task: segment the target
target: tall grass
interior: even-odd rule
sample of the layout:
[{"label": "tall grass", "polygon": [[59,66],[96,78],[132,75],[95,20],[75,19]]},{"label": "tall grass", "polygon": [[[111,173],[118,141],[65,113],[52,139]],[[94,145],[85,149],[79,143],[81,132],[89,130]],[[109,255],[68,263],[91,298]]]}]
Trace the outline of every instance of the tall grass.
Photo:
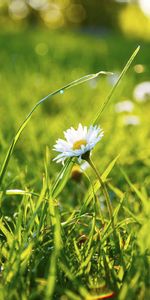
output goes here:
[{"label": "tall grass", "polygon": [[[142,191],[134,185],[122,167],[117,167],[118,155],[110,161],[101,175],[101,179],[106,185],[108,189],[113,208],[113,219],[115,231],[115,240],[113,233],[112,220],[109,220],[107,208],[100,190],[100,182],[77,172],[76,182],[71,181],[70,176],[72,168],[75,163],[73,159],[68,160],[57,176],[50,177],[49,166],[49,148],[45,152],[43,178],[41,190],[38,192],[28,189],[25,184],[23,190],[16,187],[9,189],[5,184],[1,185],[0,201],[2,209],[0,224],[0,241],[1,245],[0,260],[0,299],[51,299],[72,300],[84,299],[88,300],[112,298],[122,300],[131,299],[149,299],[149,241],[146,237],[149,231],[149,206],[147,192],[144,185]],[[16,144],[36,108],[51,96],[55,94],[61,94],[65,89],[96,77],[100,74],[96,73],[82,78],[70,84],[47,96],[36,104],[22,124],[14,138],[5,157],[1,170],[1,184],[6,175],[7,169]],[[101,107],[97,109],[97,115],[93,118],[98,124],[101,114],[110,100],[123,77],[126,73],[139,50],[139,46],[134,52],[125,66],[118,80]],[[120,176],[128,185],[128,191],[118,188],[110,179],[109,174],[115,167]],[[14,199],[19,202],[14,208],[9,217],[4,208],[7,196],[10,202]],[[82,181],[79,180],[82,175]]]}]

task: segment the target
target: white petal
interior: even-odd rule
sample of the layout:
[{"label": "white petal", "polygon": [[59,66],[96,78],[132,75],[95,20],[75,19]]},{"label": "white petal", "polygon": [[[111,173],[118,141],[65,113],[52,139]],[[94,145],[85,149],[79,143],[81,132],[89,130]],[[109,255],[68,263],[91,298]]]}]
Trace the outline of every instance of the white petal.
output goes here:
[{"label": "white petal", "polygon": [[[88,129],[87,126],[82,126],[82,124],[79,124],[77,130],[72,127],[64,132],[64,137],[65,135],[66,140],[60,139],[57,140],[55,145],[54,146],[53,150],[58,151],[56,152],[61,152],[54,160],[58,162],[62,162],[63,163],[67,157],[75,157],[73,156],[79,157],[79,160],[81,160],[82,155],[88,151],[92,150],[94,147],[102,137],[103,136],[103,132],[101,128],[97,126],[93,126],[91,125]],[[80,149],[73,149],[73,146],[75,142],[79,141],[81,140],[86,140],[88,144],[84,145],[80,145]]]}]

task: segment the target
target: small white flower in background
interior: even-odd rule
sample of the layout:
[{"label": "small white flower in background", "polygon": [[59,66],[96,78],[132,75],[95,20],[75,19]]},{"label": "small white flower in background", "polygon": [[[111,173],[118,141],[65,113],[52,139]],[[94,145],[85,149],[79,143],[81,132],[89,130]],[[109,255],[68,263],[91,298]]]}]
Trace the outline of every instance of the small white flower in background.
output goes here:
[{"label": "small white flower in background", "polygon": [[140,124],[140,118],[139,117],[134,115],[129,115],[131,116],[126,116],[124,119],[124,125],[129,126],[127,125],[131,125],[135,126]]},{"label": "small white flower in background", "polygon": [[82,155],[86,153],[91,151],[94,147],[100,140],[103,136],[103,131],[100,127],[91,125],[88,129],[87,126],[83,126],[79,123],[77,130],[72,127],[64,132],[65,140],[61,139],[58,139],[55,144],[53,150],[54,150],[61,153],[55,158],[53,159],[58,163],[60,162],[64,163],[65,159],[71,157],[78,157],[79,162],[81,161]]},{"label": "small white flower in background", "polygon": [[117,113],[126,112],[131,112],[133,110],[134,106],[134,104],[129,100],[125,100],[127,101],[118,102],[115,106],[115,110]]},{"label": "small white flower in background", "polygon": [[133,93],[134,98],[139,102],[145,102],[149,100],[150,100],[150,81],[146,81],[148,82],[143,82],[137,85],[136,86]]}]

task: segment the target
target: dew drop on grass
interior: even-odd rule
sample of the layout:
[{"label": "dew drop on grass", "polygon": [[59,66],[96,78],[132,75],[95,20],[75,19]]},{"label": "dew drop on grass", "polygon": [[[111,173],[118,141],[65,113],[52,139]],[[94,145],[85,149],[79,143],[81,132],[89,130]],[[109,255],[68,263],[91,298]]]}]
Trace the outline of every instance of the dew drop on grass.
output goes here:
[{"label": "dew drop on grass", "polygon": [[64,90],[60,90],[60,94],[64,94]]}]

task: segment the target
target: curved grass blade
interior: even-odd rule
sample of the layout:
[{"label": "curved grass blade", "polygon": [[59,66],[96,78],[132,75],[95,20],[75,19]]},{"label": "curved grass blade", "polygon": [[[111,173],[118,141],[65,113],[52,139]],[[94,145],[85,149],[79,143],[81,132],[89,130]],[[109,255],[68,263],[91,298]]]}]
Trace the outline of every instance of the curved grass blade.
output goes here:
[{"label": "curved grass blade", "polygon": [[124,169],[119,165],[120,170],[124,177],[126,181],[130,187],[135,193],[139,199],[140,199],[143,204],[147,204],[147,200],[145,196],[145,195],[142,194],[131,181],[128,176]]},{"label": "curved grass blade", "polygon": [[140,49],[140,46],[138,46],[129,59],[121,73],[116,83],[111,90],[99,111],[98,112],[96,117],[93,123],[93,125],[94,125],[98,123],[101,116],[101,115],[108,104],[115,91],[119,84],[122,79],[128,70],[130,66]]},{"label": "curved grass blade", "polygon": [[5,174],[7,169],[8,164],[15,146],[22,132],[28,123],[34,112],[37,108],[38,106],[44,102],[49,98],[55,95],[60,93],[61,94],[66,90],[73,87],[74,86],[78,85],[87,81],[95,78],[101,75],[106,74],[104,75],[113,74],[109,72],[100,71],[100,72],[94,74],[90,74],[82,77],[72,82],[53,92],[49,94],[36,103],[35,105],[29,113],[19,128],[16,134],[11,143],[6,155],[2,166],[0,172],[0,185],[1,185]]},{"label": "curved grass blade", "polygon": [[[130,209],[123,204],[122,207],[126,213],[127,212],[139,225],[142,225],[142,220],[135,215]],[[115,187],[110,183],[108,183],[108,185],[109,189],[113,191],[118,198],[119,196],[120,201],[121,200],[124,194],[121,190]]]},{"label": "curved grass blade", "polygon": [[39,197],[39,194],[37,193],[27,191],[19,189],[9,189],[11,190],[7,190],[6,189],[5,194],[9,196],[12,195],[10,196],[21,195],[32,196]]},{"label": "curved grass blade", "polygon": [[5,236],[9,245],[10,246],[11,246],[14,240],[14,237],[12,233],[9,233],[11,232],[7,229],[2,221],[2,219],[0,219],[0,229]]}]

